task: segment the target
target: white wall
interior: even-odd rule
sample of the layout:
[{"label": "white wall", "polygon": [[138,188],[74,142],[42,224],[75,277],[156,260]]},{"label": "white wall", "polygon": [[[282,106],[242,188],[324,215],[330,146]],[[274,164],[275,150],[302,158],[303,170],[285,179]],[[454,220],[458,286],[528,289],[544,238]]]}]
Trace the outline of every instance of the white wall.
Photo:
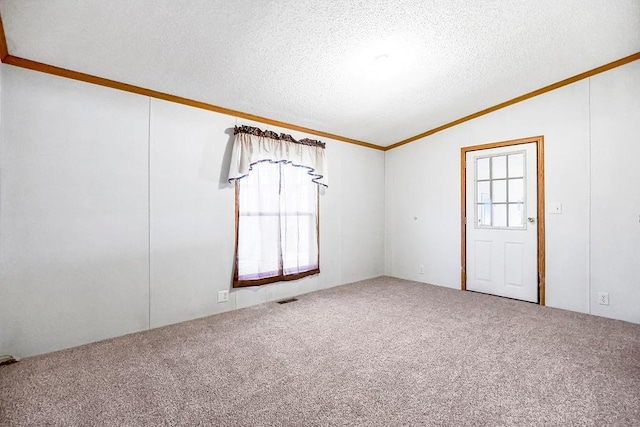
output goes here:
[{"label": "white wall", "polygon": [[148,101],[142,97],[89,85],[80,85],[70,81],[2,65],[2,106],[0,228],[0,353],[22,356],[58,349],[148,328],[148,281],[147,114]]},{"label": "white wall", "polygon": [[[630,64],[556,90],[470,121],[404,146],[386,152],[386,226],[385,230],[386,274],[458,289],[460,285],[460,147],[540,135],[545,137],[546,203],[562,202],[562,214],[546,214],[546,302],[548,306],[601,315],[640,323],[640,198],[639,137],[640,105],[637,95],[640,91],[640,60]],[[604,307],[597,304],[597,292],[610,292],[610,306]],[[425,274],[419,274],[419,265],[425,265]]]},{"label": "white wall", "polygon": [[[384,273],[384,152],[325,139],[332,182],[320,201],[321,274],[301,280],[245,289],[231,290],[229,303],[217,304],[217,290],[230,289],[234,244],[234,190],[224,179],[235,118],[4,65],[0,68],[2,77],[0,169],[0,353],[22,357],[42,353],[372,277]],[[314,137],[271,127],[298,137]],[[238,120],[242,124],[264,125]]]},{"label": "white wall", "polygon": [[[218,312],[291,296],[380,275],[383,271],[384,244],[383,240],[384,218],[384,152],[326,139],[330,178],[329,188],[320,198],[320,222],[321,274],[300,280],[258,287],[231,290],[229,303],[217,304],[217,290],[227,289],[231,279],[235,241],[234,204],[234,189],[226,180],[232,137],[232,128],[237,121],[233,118],[163,101],[151,99],[151,326],[156,327]],[[288,133],[300,138],[305,135],[281,129],[268,128]]]},{"label": "white wall", "polygon": [[[321,274],[298,281],[231,291],[229,303],[216,303],[217,290],[229,289],[234,245],[234,190],[223,180],[235,118],[8,66],[1,65],[0,218],[0,353],[21,357],[64,348],[380,275],[385,264],[387,274],[458,289],[460,277],[460,146],[541,135],[545,135],[546,201],[563,203],[562,215],[547,215],[547,305],[640,323],[640,216],[639,117],[640,61],[627,65],[493,113],[386,153],[326,139],[331,172],[330,188],[321,198]],[[597,292],[610,292],[610,307],[597,305]],[[310,135],[276,129],[300,137]],[[425,274],[418,274],[419,265],[425,265]]]},{"label": "white wall", "polygon": [[[593,314],[627,320],[640,323],[640,60],[628,65],[591,78],[591,207],[591,305]],[[608,292],[610,296],[610,306],[604,306],[597,303],[598,292]]]}]

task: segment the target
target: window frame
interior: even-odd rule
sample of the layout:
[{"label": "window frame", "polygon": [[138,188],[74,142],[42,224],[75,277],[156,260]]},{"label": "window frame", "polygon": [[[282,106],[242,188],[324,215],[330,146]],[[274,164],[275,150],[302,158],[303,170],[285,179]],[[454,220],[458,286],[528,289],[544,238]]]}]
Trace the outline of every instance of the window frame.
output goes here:
[{"label": "window frame", "polygon": [[[284,269],[280,263],[279,275],[257,279],[245,280],[239,280],[238,263],[239,231],[240,213],[240,178],[235,181],[235,248],[234,261],[233,288],[240,288],[245,287],[258,286],[280,282],[297,280],[320,273],[320,234],[319,230],[320,216],[320,205],[319,207],[320,193],[319,188],[316,188],[316,214],[317,256],[318,260],[317,267],[309,270],[293,274],[284,274]],[[320,185],[312,181],[312,185]],[[307,212],[302,215],[309,215]]]},{"label": "window frame", "polygon": [[[527,184],[526,153],[524,150],[517,150],[496,155],[489,155],[479,156],[474,159],[475,174],[474,177],[474,227],[478,229],[513,230],[514,231],[526,231],[528,227],[526,215],[523,214],[521,226],[513,226],[509,225],[509,205],[521,205],[523,212],[526,212],[527,202],[526,182]],[[509,177],[509,156],[523,154],[523,168],[522,177]],[[522,179],[523,193],[523,202],[511,202],[509,198],[509,182],[516,179]],[[493,205],[502,205],[506,206],[506,219],[507,225],[503,226],[497,226],[493,225]],[[497,181],[505,181],[505,202],[494,202],[492,197],[493,193],[493,183]],[[505,157],[505,178],[494,178],[493,173],[493,157]],[[485,182],[489,184],[490,194],[490,203],[482,203],[478,202],[478,182]],[[478,206],[488,206],[491,211],[491,225],[479,224]],[[477,164],[480,159],[489,159],[489,179],[478,179],[478,166]]]}]

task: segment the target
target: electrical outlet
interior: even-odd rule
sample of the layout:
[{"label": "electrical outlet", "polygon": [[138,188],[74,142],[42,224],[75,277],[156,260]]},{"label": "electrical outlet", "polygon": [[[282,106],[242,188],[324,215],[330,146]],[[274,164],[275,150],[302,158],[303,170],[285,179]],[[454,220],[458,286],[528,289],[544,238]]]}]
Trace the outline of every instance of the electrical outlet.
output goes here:
[{"label": "electrical outlet", "polygon": [[609,305],[609,294],[605,292],[600,292],[598,295],[598,303],[601,305]]},{"label": "electrical outlet", "polygon": [[221,290],[223,291],[218,291],[218,303],[228,302],[229,298],[229,291],[227,290]]},{"label": "electrical outlet", "polygon": [[424,274],[424,267],[425,266],[421,265],[419,267],[419,274]]}]

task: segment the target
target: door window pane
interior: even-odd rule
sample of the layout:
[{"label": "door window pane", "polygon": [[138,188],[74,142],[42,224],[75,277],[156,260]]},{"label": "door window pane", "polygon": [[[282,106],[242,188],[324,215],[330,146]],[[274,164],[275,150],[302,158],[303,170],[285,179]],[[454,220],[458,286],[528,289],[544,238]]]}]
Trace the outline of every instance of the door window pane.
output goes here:
[{"label": "door window pane", "polygon": [[490,179],[490,165],[489,167],[490,158],[486,157],[488,158],[483,158],[477,159],[476,167],[477,175],[477,180],[485,180]]},{"label": "door window pane", "polygon": [[491,204],[477,204],[477,225],[482,226],[491,226]]},{"label": "door window pane", "polygon": [[509,182],[508,200],[510,203],[519,202],[519,203],[524,202],[524,181],[521,177],[517,179],[510,179]]},{"label": "door window pane", "polygon": [[491,201],[490,190],[490,181],[483,181],[477,183],[477,202],[480,203],[490,203]]},{"label": "door window pane", "polygon": [[492,203],[507,203],[507,195],[506,180],[496,180],[492,182]]},{"label": "door window pane", "polygon": [[509,227],[524,227],[524,209],[522,203],[517,203],[515,204],[510,204],[508,209],[509,217],[508,219],[509,223]]},{"label": "door window pane", "polygon": [[516,154],[512,154],[508,156],[508,174],[510,178],[519,177],[524,177],[524,153],[518,153]]},{"label": "door window pane", "polygon": [[507,204],[492,204],[492,215],[493,219],[492,224],[495,227],[507,227]]},{"label": "door window pane", "polygon": [[491,157],[492,173],[491,179],[499,179],[506,178],[507,169],[506,156],[497,156]]}]

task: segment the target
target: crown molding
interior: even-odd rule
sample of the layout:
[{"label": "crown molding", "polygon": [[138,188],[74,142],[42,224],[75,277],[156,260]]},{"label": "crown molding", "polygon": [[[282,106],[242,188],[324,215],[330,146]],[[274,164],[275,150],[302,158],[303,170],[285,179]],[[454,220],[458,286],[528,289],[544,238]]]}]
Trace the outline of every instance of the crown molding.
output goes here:
[{"label": "crown molding", "polygon": [[384,147],[330,133],[288,123],[211,104],[129,84],[92,75],[62,68],[10,55],[8,55],[2,59],[3,63],[48,74],[111,88],[184,105],[245,119],[317,136],[323,137],[378,150],[384,150]]},{"label": "crown molding", "polygon": [[382,146],[326,132],[272,119],[195,100],[165,93],[125,83],[67,69],[11,55],[8,50],[1,14],[0,15],[0,59],[2,63],[67,78],[107,87],[206,110],[288,129],[378,150],[388,151],[490,113],[562,87],[640,59],[640,52],[636,53],[525,94],[421,133],[388,146]]},{"label": "crown molding", "polygon": [[560,81],[509,100],[480,111],[469,115],[403,140],[389,146],[385,147],[385,151],[390,150],[426,137],[468,121],[537,96],[590,77],[640,59],[640,52],[636,53],[593,69]]},{"label": "crown molding", "polygon": [[67,69],[11,55],[8,50],[2,19],[0,14],[0,58],[2,63],[49,74],[124,91],[206,110],[245,119],[321,137],[328,138],[352,144],[383,151],[385,147],[334,134],[268,118],[207,103],[129,84]]}]

